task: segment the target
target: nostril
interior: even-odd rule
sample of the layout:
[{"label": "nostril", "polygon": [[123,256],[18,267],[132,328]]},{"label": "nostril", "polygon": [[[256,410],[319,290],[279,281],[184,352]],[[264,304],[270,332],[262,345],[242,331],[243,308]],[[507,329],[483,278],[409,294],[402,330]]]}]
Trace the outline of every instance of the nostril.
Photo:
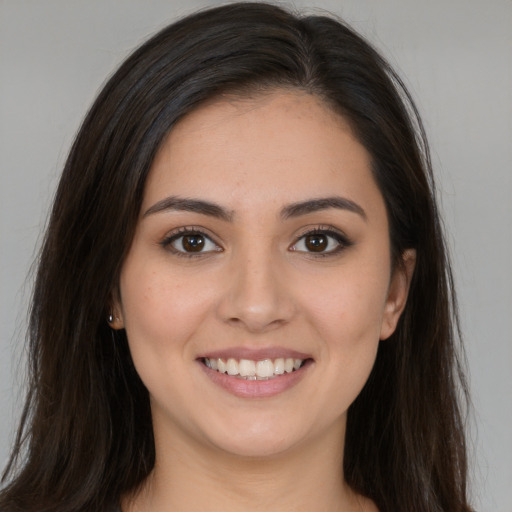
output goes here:
[{"label": "nostril", "polygon": [[242,319],[238,318],[232,318],[227,322],[234,327],[239,327],[245,329],[247,332],[255,334],[256,333],[261,333],[269,331],[279,327],[287,323],[287,321],[283,319],[270,320],[270,321],[266,318],[246,318]]}]

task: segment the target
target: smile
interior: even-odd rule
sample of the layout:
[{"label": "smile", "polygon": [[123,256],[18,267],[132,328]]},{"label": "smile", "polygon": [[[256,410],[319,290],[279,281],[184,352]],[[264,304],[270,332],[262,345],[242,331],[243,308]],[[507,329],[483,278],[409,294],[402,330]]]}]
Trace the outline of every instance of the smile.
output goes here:
[{"label": "smile", "polygon": [[229,359],[217,358],[203,358],[203,363],[209,368],[219,373],[224,374],[244,380],[268,380],[277,378],[282,375],[294,372],[301,368],[305,361],[304,359],[290,358],[282,358],[257,360],[228,358]]}]

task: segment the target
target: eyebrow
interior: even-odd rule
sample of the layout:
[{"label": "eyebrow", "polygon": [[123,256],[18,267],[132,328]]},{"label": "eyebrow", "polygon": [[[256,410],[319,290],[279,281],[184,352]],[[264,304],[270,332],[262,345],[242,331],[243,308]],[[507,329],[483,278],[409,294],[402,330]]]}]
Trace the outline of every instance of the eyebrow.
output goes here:
[{"label": "eyebrow", "polygon": [[365,220],[367,219],[366,213],[362,207],[350,199],[338,196],[332,196],[330,197],[314,199],[301,202],[293,203],[283,208],[281,212],[281,217],[284,219],[292,218],[332,208],[350,211],[359,215]]},{"label": "eyebrow", "polygon": [[[189,198],[181,198],[177,196],[170,196],[159,201],[152,206],[144,213],[144,217],[157,213],[170,210],[177,211],[186,211],[214,217],[229,222],[233,221],[234,212],[226,209],[215,203],[199,199]],[[293,203],[284,207],[279,214],[285,220],[332,208],[350,211],[359,215],[365,220],[368,219],[363,208],[352,200],[338,196],[332,196]]]},{"label": "eyebrow", "polygon": [[144,217],[153,214],[169,210],[180,211],[186,211],[201,214],[221,219],[225,221],[232,221],[233,216],[233,212],[229,211],[222,207],[214,203],[204,200],[189,198],[182,198],[175,196],[170,196],[160,201],[159,201],[152,206],[144,213]]}]

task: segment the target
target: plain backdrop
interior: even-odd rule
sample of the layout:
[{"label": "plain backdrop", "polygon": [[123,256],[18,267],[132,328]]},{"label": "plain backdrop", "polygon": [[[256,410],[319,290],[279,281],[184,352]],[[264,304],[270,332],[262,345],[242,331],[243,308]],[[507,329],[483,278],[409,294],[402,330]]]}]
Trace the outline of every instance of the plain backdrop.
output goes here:
[{"label": "plain backdrop", "polygon": [[[314,11],[325,9],[341,16],[367,37],[385,54],[405,79],[422,113],[430,139],[445,221],[454,263],[469,365],[474,408],[471,433],[474,503],[481,512],[512,512],[512,34],[512,0],[327,0],[295,1],[292,5]],[[134,47],[178,16],[221,2],[189,0],[0,0],[0,465],[5,463],[21,405],[24,355],[22,345],[31,279],[27,277],[38,244],[61,168],[74,135],[86,111],[107,76]]]}]

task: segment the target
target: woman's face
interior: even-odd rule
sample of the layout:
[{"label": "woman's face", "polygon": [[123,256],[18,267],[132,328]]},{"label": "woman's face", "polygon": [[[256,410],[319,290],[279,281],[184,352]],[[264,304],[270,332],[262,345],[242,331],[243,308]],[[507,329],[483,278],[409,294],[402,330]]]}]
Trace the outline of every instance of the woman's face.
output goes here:
[{"label": "woman's face", "polygon": [[383,198],[372,177],[369,156],[342,118],[328,110],[315,96],[299,92],[277,92],[252,99],[220,99],[197,109],[178,123],[159,151],[148,177],[135,237],[121,272],[119,299],[115,306],[115,328],[125,327],[134,364],[150,395],[156,440],[168,439],[243,455],[273,455],[330,437],[338,443],[343,439],[347,409],[361,391],[374,363],[379,341],[391,335],[406,300],[408,277],[413,267],[412,254],[406,260],[406,271],[391,272],[388,224]]}]

